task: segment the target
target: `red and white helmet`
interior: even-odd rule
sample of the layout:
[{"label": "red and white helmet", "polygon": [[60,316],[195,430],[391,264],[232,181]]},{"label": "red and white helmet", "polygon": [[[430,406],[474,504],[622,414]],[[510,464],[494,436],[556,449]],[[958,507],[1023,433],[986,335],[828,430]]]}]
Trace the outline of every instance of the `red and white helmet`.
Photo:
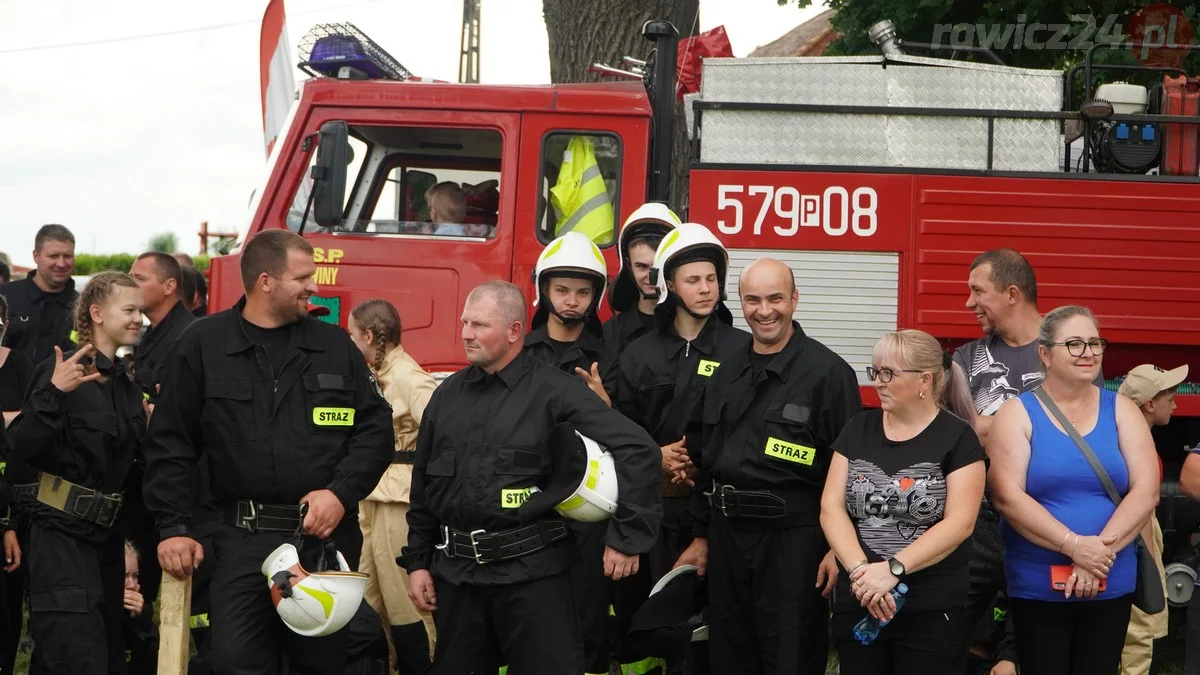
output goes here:
[{"label": "red and white helmet", "polygon": [[340,552],[336,552],[337,570],[310,572],[302,567],[296,547],[287,542],[274,550],[263,563],[261,570],[268,580],[272,602],[283,621],[293,632],[308,637],[318,637],[332,634],[345,627],[360,607],[368,577],[364,574],[350,571],[348,564]]}]

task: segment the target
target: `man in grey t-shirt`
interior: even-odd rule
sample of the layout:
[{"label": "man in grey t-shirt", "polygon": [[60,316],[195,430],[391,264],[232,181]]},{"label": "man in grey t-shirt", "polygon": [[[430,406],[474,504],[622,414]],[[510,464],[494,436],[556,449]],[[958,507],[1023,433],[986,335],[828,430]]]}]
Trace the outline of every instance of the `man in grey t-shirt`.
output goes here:
[{"label": "man in grey t-shirt", "polygon": [[[987,450],[994,415],[1005,402],[1034,387],[1044,379],[1037,340],[1041,319],[1037,306],[1037,285],[1033,268],[1021,254],[1011,248],[983,252],[971,265],[969,279],[970,294],[965,307],[975,313],[985,337],[960,346],[952,357],[966,372],[970,391],[978,414],[974,426],[981,442]],[[1006,589],[1003,565],[1003,547],[999,533],[998,518],[985,495],[971,540],[975,554],[970,565],[970,589],[961,622],[963,629],[958,638],[953,674],[963,672],[971,637],[982,613],[989,607],[998,592]],[[1103,384],[1102,375],[1097,382]]]}]

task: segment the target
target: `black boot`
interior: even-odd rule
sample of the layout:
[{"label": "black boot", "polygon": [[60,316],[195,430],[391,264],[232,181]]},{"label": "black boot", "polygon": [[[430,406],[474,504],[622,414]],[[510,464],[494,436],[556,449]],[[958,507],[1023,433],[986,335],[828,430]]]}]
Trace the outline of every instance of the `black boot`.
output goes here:
[{"label": "black boot", "polygon": [[422,675],[430,665],[429,642],[423,621],[409,624],[390,627],[391,634],[397,657],[397,675]]}]

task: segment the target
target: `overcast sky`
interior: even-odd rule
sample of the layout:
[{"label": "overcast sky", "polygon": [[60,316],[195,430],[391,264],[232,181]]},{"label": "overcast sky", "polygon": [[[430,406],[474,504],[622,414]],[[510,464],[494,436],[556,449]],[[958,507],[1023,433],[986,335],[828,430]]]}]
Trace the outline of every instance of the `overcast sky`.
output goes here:
[{"label": "overcast sky", "polygon": [[[0,8],[0,246],[19,265],[31,265],[32,238],[40,225],[54,221],[68,226],[77,236],[77,252],[141,252],[152,234],[174,231],[183,250],[197,253],[199,222],[207,220],[214,231],[234,231],[244,222],[251,192],[263,181],[265,165],[259,91],[259,31],[266,0],[214,0],[193,4],[144,0],[2,0]],[[456,0],[286,0],[288,34],[294,62],[296,41],[315,23],[350,21],[416,74],[456,81],[462,4]],[[541,0],[483,0],[480,78],[486,83],[548,83],[549,69]],[[776,0],[701,0],[700,29],[725,24],[737,57],[776,38],[818,11],[776,6]],[[189,30],[162,37],[126,40],[120,38]],[[108,42],[67,47],[61,45],[101,41]]]}]

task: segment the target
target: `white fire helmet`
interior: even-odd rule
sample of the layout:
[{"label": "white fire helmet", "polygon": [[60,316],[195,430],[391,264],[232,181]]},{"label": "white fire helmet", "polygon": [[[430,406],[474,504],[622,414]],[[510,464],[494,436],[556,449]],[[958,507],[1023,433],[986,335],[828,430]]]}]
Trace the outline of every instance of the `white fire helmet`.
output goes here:
[{"label": "white fire helmet", "polygon": [[272,601],[278,613],[290,630],[302,636],[317,637],[329,635],[343,628],[355,614],[360,606],[368,578],[365,574],[351,571],[340,551],[336,555],[339,570],[308,572],[302,567],[296,547],[290,543],[285,543],[273,551],[263,563],[261,570],[267,579]]},{"label": "white fire helmet", "polygon": [[538,305],[541,294],[541,283],[544,274],[551,270],[559,270],[594,279],[596,283],[592,309],[598,308],[607,286],[607,263],[598,247],[584,234],[571,231],[551,242],[540,254],[535,266],[534,289],[535,297],[534,306]]},{"label": "white fire helmet", "polygon": [[653,234],[664,236],[672,230],[681,224],[681,220],[667,205],[657,202],[648,202],[636,209],[626,220],[621,229],[619,239],[619,249],[621,256],[619,272],[624,270],[626,264],[627,248],[632,239]]},{"label": "white fire helmet", "polygon": [[728,253],[721,241],[705,226],[695,223],[682,223],[666,235],[656,251],[651,276],[659,291],[658,303],[662,304],[667,298],[667,274],[675,265],[702,260],[710,260],[715,264],[720,288],[720,296],[723,301],[728,265]]},{"label": "white fire helmet", "polygon": [[549,443],[554,445],[555,464],[550,481],[544,489],[536,487],[529,488],[531,495],[524,507],[536,511],[529,518],[540,517],[556,501],[553,509],[567,519],[584,522],[599,522],[607,519],[617,511],[618,485],[613,455],[600,444],[572,429],[567,431],[567,425],[559,425],[551,434]]}]

